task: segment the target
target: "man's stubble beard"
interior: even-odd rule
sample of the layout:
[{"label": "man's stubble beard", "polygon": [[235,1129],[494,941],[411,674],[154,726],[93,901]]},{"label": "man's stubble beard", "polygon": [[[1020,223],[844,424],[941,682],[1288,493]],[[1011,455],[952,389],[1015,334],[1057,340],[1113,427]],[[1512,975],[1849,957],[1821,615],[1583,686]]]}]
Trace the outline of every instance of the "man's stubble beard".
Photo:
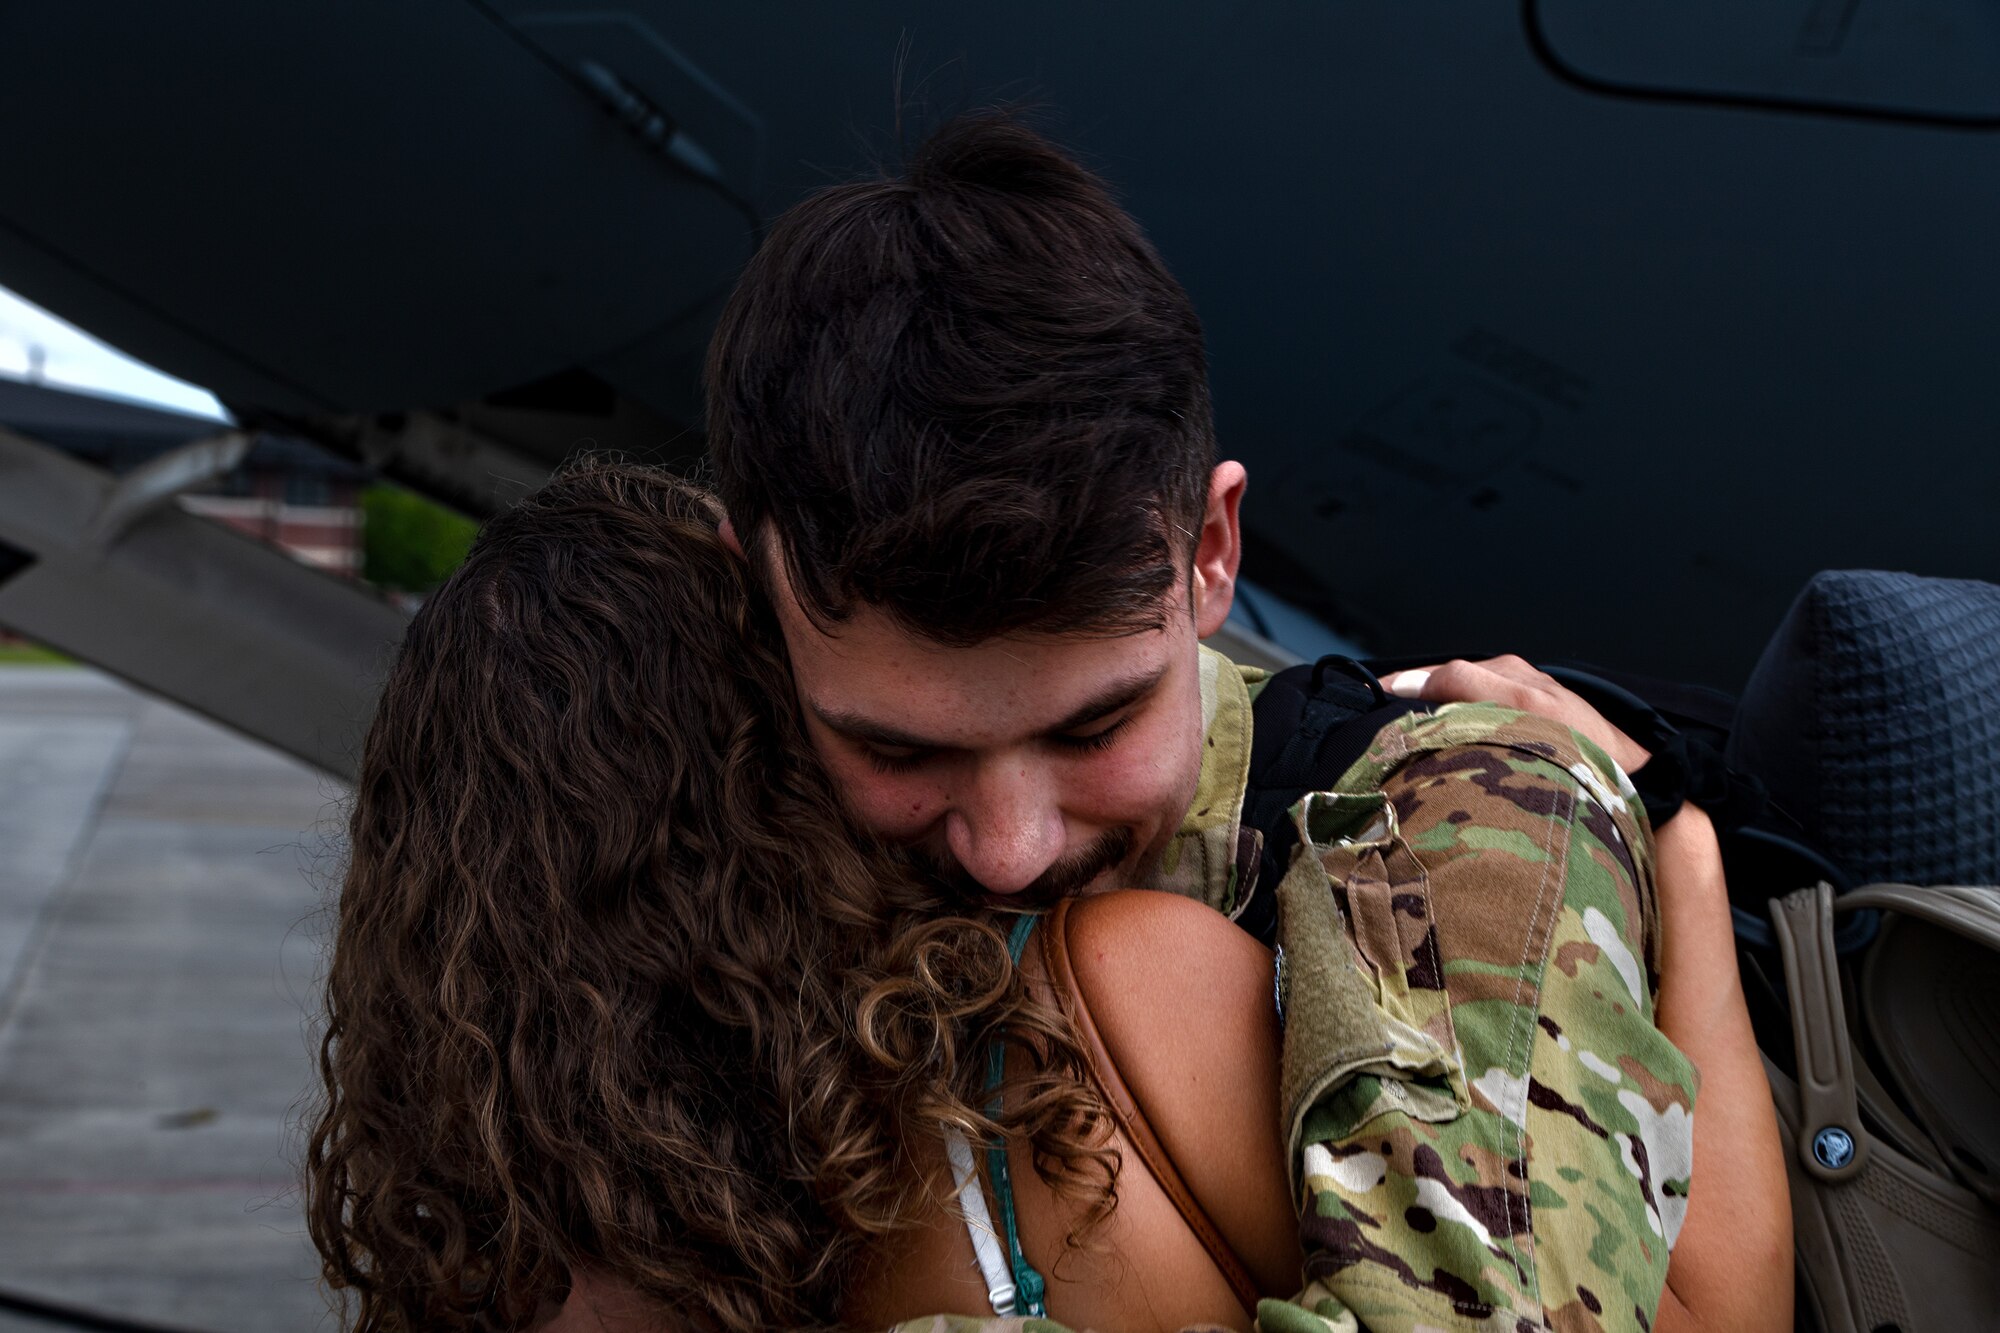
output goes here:
[{"label": "man's stubble beard", "polygon": [[[954,861],[918,850],[912,854],[934,882],[963,903],[1030,911],[1046,910],[1065,898],[1076,896],[1091,888],[1094,881],[1121,866],[1132,852],[1133,830],[1121,827],[1107,831],[1082,849],[1055,862],[1029,885],[1015,893],[997,894],[986,889]],[[1114,884],[1102,888],[1122,887]]]}]

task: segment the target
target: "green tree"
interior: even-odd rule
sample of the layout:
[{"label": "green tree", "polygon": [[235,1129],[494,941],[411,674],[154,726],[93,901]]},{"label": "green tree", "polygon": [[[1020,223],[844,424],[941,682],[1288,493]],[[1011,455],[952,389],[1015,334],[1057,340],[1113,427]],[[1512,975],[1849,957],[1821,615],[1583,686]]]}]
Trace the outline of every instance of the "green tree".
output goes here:
[{"label": "green tree", "polygon": [[399,487],[376,485],[364,489],[359,498],[363,521],[363,578],[380,587],[414,593],[429,592],[463,561],[477,529],[476,522]]}]

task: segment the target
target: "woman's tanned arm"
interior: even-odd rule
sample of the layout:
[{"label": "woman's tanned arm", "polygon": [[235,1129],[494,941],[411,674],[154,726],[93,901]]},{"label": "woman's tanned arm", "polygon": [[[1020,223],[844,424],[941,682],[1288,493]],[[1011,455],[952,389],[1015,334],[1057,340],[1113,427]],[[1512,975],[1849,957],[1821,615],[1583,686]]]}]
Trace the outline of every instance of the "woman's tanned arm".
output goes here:
[{"label": "woman's tanned arm", "polygon": [[1703,811],[1687,805],[1656,834],[1663,941],[1658,1020],[1660,1030],[1696,1064],[1701,1076],[1694,1123],[1694,1158],[1688,1212],[1671,1260],[1656,1329],[1661,1333],[1725,1330],[1790,1330],[1793,1322],[1793,1242],[1783,1143],[1742,991],[1722,863],[1713,827]]},{"label": "woman's tanned arm", "polygon": [[[1657,1326],[1661,1330],[1791,1329],[1793,1294],[1791,1217],[1782,1142],[1740,983],[1724,873],[1713,827],[1705,814],[1690,804],[1656,833],[1663,938],[1662,982],[1657,1015],[1659,1029],[1697,1066],[1702,1078],[1694,1122],[1694,1161],[1688,1214],[1674,1250]],[[1403,673],[1387,682],[1396,693],[1431,701],[1490,700],[1561,722],[1591,739],[1627,772],[1636,772],[1650,757],[1580,697],[1516,656],[1475,663],[1455,660],[1428,671]]]}]

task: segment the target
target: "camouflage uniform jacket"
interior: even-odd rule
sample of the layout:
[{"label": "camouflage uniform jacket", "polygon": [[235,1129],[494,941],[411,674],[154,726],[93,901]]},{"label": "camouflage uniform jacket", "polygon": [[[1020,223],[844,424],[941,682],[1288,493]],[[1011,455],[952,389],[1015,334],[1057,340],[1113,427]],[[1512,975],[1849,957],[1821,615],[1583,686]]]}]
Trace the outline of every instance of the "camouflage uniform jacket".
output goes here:
[{"label": "camouflage uniform jacket", "polygon": [[[1495,706],[1466,704],[1397,719],[1334,787],[1295,806],[1301,844],[1278,893],[1285,1126],[1300,1213],[1306,1287],[1288,1302],[1263,1301],[1256,1315],[1262,1333],[1414,1333],[1429,1329],[1649,1329],[1688,1199],[1695,1070],[1655,1027],[1659,933],[1650,829],[1629,784],[1604,753],[1565,727]],[[1247,770],[1250,696],[1263,676],[1204,653],[1210,737],[1199,793],[1163,872],[1165,885],[1229,911],[1247,898],[1254,848],[1236,820]],[[996,1333],[1021,1321],[951,1319],[901,1326]]]}]

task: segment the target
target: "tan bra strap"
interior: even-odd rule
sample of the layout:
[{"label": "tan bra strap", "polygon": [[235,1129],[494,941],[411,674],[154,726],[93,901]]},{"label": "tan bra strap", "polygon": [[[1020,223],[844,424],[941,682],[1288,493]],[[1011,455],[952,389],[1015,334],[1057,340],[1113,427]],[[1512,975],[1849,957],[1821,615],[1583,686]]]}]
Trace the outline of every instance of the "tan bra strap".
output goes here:
[{"label": "tan bra strap", "polygon": [[1067,930],[1068,911],[1072,900],[1059,901],[1040,933],[1047,974],[1079,1032],[1097,1084],[1119,1126],[1246,1311],[1254,1313],[1261,1294],[1248,1271],[1192,1195],[1118,1071],[1103,1041],[1077,982],[1071,963]]}]

